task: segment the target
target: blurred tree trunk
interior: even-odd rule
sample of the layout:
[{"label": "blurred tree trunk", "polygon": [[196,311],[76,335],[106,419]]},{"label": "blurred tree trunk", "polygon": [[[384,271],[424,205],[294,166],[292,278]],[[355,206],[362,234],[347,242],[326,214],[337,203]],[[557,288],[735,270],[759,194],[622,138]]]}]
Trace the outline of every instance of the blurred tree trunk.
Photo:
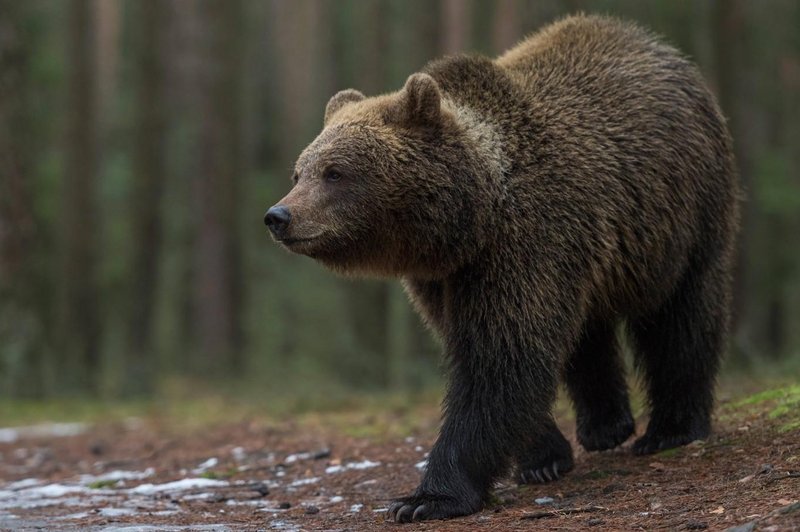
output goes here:
[{"label": "blurred tree trunk", "polygon": [[33,207],[32,188],[33,158],[32,153],[34,128],[29,91],[31,82],[32,36],[27,28],[31,14],[27,4],[13,0],[0,0],[0,75],[3,79],[0,83],[0,347],[0,387],[6,395],[36,397],[44,393],[43,370],[43,333],[40,313],[41,307],[36,298],[39,281],[37,277],[34,253],[38,222]]},{"label": "blurred tree trunk", "polygon": [[201,117],[197,153],[200,163],[194,191],[199,205],[196,215],[198,231],[194,245],[193,316],[201,372],[220,372],[235,375],[243,372],[241,317],[242,289],[241,231],[239,225],[239,191],[242,174],[242,136],[241,113],[242,73],[242,0],[202,0],[201,15],[209,49],[202,72]]},{"label": "blurred tree trunk", "polygon": [[442,6],[442,38],[441,51],[445,54],[456,54],[466,51],[469,45],[471,26],[472,4],[467,0],[441,0]]},{"label": "blurred tree trunk", "polygon": [[120,30],[122,19],[122,2],[118,0],[93,0],[93,7],[96,30],[95,62],[96,74],[98,122],[101,131],[108,129],[113,115],[111,108],[117,84],[118,66],[120,58]]},{"label": "blurred tree trunk", "polygon": [[[739,75],[741,65],[737,63],[742,54],[739,48],[740,38],[743,31],[744,18],[740,0],[715,0],[712,11],[714,50],[717,96],[724,115],[728,118],[729,128],[733,137],[740,180],[746,194],[751,195],[751,170],[748,134],[740,128],[741,119],[739,91]],[[742,227],[739,239],[739,248],[734,285],[734,299],[733,322],[734,328],[742,321],[752,325],[753,320],[745,317],[751,282],[750,269],[748,263],[753,217],[755,205],[751,197],[742,206],[741,219]]]},{"label": "blurred tree trunk", "polygon": [[99,348],[100,328],[97,304],[96,268],[98,235],[97,209],[95,204],[96,184],[96,85],[94,60],[95,28],[90,0],[70,0],[68,7],[66,146],[61,216],[59,221],[62,229],[62,278],[59,309],[60,362],[58,375],[60,388],[67,392],[97,392],[100,366]]},{"label": "blurred tree trunk", "polygon": [[501,54],[515,44],[519,39],[521,34],[520,21],[520,8],[518,0],[498,0],[495,4],[495,15],[492,30],[492,41],[493,51],[497,54]]},{"label": "blurred tree trunk", "polygon": [[312,117],[321,116],[321,112],[314,112],[313,102],[321,99],[315,92],[315,79],[318,72],[320,55],[315,47],[315,39],[308,37],[316,34],[321,24],[320,11],[315,0],[294,0],[290,2],[279,0],[273,0],[271,5],[274,24],[276,50],[279,63],[279,97],[282,104],[280,119],[282,134],[280,138],[280,168],[285,168],[286,178],[290,175],[290,168],[299,152],[308,141]]},{"label": "blurred tree trunk", "polygon": [[127,351],[125,392],[130,395],[151,392],[156,364],[153,336],[153,318],[161,253],[162,220],[161,201],[165,179],[166,122],[164,105],[163,37],[165,10],[161,0],[140,0],[134,7],[134,27],[138,39],[136,43],[135,106],[137,110],[134,129],[133,178],[133,234],[131,245],[133,249],[130,315],[128,321],[129,346]]}]

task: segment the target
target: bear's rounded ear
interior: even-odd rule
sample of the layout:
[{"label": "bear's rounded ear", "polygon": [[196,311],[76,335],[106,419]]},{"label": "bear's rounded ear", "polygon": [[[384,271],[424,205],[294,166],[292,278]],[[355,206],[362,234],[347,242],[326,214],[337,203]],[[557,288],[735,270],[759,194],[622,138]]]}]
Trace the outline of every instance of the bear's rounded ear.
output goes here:
[{"label": "bear's rounded ear", "polygon": [[407,119],[412,123],[423,125],[435,125],[440,121],[441,115],[441,93],[438,84],[430,75],[421,73],[414,73],[407,80],[404,87],[405,96],[406,114]]},{"label": "bear's rounded ear", "polygon": [[324,125],[327,125],[333,115],[347,104],[361,101],[366,98],[364,94],[354,89],[347,89],[339,92],[330,99],[326,107],[324,118]]}]

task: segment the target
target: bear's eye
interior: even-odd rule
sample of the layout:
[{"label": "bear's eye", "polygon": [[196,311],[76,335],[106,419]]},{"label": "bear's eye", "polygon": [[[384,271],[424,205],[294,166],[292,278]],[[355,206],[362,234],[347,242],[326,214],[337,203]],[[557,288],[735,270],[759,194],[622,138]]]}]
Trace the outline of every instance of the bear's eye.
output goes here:
[{"label": "bear's eye", "polygon": [[331,182],[336,182],[340,180],[342,176],[336,169],[330,168],[325,171],[324,176],[324,180]]},{"label": "bear's eye", "polygon": [[291,181],[292,179],[292,183],[297,184],[297,183],[299,180],[299,176],[298,172],[295,171],[292,176]]}]

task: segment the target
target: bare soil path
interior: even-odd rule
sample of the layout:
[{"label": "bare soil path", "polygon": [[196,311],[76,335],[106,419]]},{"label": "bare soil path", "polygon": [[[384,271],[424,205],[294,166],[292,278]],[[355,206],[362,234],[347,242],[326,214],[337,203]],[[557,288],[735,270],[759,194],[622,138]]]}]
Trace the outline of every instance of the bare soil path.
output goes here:
[{"label": "bare soil path", "polygon": [[[128,532],[158,530],[438,530],[444,531],[555,530],[800,530],[800,386],[791,386],[724,403],[717,410],[714,435],[707,441],[643,458],[630,454],[630,441],[619,450],[588,454],[575,445],[573,423],[564,422],[564,431],[572,436],[578,458],[575,470],[562,480],[547,485],[519,487],[510,481],[501,483],[491,504],[478,514],[454,520],[401,525],[385,522],[385,507],[392,497],[414,489],[435,433],[438,413],[434,405],[402,413],[369,414],[353,413],[332,424],[306,419],[276,423],[257,420],[179,431],[158,420],[132,420],[88,426],[64,425],[0,431],[0,530],[99,530]],[[404,424],[412,414],[415,420],[410,434],[382,428]]]}]

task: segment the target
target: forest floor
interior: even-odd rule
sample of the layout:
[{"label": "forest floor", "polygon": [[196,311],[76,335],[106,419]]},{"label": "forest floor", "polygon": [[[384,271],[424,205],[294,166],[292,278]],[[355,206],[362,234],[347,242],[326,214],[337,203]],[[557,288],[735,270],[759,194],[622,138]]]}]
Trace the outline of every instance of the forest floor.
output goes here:
[{"label": "forest floor", "polygon": [[[714,434],[706,441],[642,458],[630,453],[631,438],[621,449],[588,454],[574,443],[574,423],[564,413],[562,427],[576,449],[576,468],[563,479],[547,485],[519,486],[509,480],[499,483],[491,503],[478,514],[451,520],[398,525],[386,521],[386,507],[392,497],[409,493],[418,481],[438,424],[438,408],[432,404],[298,416],[280,421],[256,418],[191,427],[168,417],[153,416],[87,424],[56,424],[0,429],[0,530],[99,530],[125,532],[160,530],[461,530],[484,531],[544,529],[553,530],[800,530],[800,385],[788,385],[752,395],[744,392],[723,394],[715,414]],[[638,419],[639,433],[646,419]]]}]

